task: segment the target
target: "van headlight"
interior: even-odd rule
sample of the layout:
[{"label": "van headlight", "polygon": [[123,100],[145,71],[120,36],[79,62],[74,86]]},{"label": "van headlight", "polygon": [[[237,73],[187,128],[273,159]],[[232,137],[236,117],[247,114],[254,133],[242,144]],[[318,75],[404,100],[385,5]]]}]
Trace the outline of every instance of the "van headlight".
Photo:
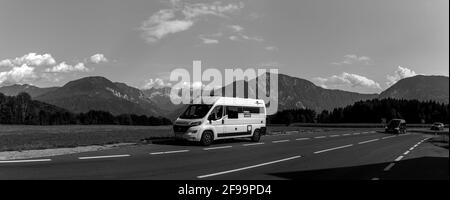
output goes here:
[{"label": "van headlight", "polygon": [[202,122],[200,121],[196,121],[198,122],[192,122],[191,121],[190,126],[198,126],[202,124]]}]

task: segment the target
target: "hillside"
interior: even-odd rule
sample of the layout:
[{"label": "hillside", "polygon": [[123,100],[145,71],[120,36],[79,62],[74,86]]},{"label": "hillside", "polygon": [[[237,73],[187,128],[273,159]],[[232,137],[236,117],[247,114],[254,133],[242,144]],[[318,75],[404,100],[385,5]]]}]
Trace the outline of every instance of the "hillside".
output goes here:
[{"label": "hillside", "polygon": [[381,99],[385,98],[404,99],[409,99],[407,100],[416,99],[422,101],[426,101],[430,100],[437,101],[443,103],[449,103],[449,77],[441,76],[429,76],[419,75],[413,77],[402,79],[380,94],[379,97]]}]

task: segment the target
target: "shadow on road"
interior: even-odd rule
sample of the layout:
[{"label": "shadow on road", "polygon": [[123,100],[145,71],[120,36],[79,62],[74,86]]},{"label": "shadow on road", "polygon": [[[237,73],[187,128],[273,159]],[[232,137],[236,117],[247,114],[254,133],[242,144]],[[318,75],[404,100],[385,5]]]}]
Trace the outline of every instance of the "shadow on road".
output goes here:
[{"label": "shadow on road", "polygon": [[408,159],[396,163],[392,169],[388,171],[382,171],[391,163],[379,163],[375,164],[358,166],[337,168],[306,171],[297,171],[277,173],[272,173],[271,175],[286,179],[301,180],[370,180],[376,176],[382,180],[449,180],[449,157],[422,157],[420,158]]}]

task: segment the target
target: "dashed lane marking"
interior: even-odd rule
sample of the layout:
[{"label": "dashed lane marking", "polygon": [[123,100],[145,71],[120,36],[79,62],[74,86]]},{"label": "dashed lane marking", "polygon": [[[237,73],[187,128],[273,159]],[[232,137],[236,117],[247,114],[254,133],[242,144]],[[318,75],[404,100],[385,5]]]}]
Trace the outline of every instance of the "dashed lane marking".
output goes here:
[{"label": "dashed lane marking", "polygon": [[220,146],[218,147],[204,148],[204,150],[212,150],[221,149],[232,148],[232,146]]},{"label": "dashed lane marking", "polygon": [[198,176],[196,177],[200,179],[205,178],[226,174],[236,172],[245,170],[259,167],[273,164],[287,161],[295,159],[301,158],[301,156],[295,156],[287,158],[278,160],[277,160],[269,162],[261,163],[262,164],[253,165],[245,167],[239,168],[236,169],[219,172],[205,175]]},{"label": "dashed lane marking", "polygon": [[48,162],[53,160],[49,159],[34,159],[32,160],[6,160],[0,161],[0,163],[25,163],[40,162]]},{"label": "dashed lane marking", "polygon": [[262,145],[266,143],[250,143],[248,144],[243,144],[243,146],[249,146]]},{"label": "dashed lane marking", "polygon": [[372,142],[380,140],[378,139],[371,139],[373,140],[362,141],[364,142],[360,142],[357,144],[363,144]]},{"label": "dashed lane marking", "polygon": [[275,141],[272,141],[272,143],[281,143],[288,142],[291,140],[279,140]]},{"label": "dashed lane marking", "polygon": [[314,152],[314,154],[318,154],[321,153],[335,150],[344,148],[349,147],[354,145],[352,144],[348,144],[350,145],[346,145],[332,148],[318,151]]},{"label": "dashed lane marking", "polygon": [[189,150],[174,150],[176,151],[172,151],[156,152],[151,153],[149,154],[154,155],[169,154],[180,153],[189,152]]},{"label": "dashed lane marking", "polygon": [[97,159],[113,158],[125,157],[129,157],[131,155],[127,154],[122,154],[124,155],[113,155],[99,156],[83,157],[79,157],[78,159],[82,160]]}]

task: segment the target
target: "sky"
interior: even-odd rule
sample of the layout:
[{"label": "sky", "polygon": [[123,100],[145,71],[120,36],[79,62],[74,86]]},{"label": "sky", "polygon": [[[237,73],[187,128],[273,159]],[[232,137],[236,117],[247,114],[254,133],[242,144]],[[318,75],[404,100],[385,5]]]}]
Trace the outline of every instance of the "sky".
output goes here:
[{"label": "sky", "polygon": [[449,76],[449,0],[441,0],[278,0],[127,0],[0,0],[0,85],[23,84],[32,84],[40,87],[61,86],[69,81],[86,76],[103,76],[115,82],[123,82],[138,88],[148,88],[169,85],[169,73],[176,68],[192,69],[193,60],[202,60],[202,69],[215,68],[222,70],[229,68],[278,68],[280,73],[309,80],[321,87],[364,93],[379,93],[401,79],[420,74]]}]

